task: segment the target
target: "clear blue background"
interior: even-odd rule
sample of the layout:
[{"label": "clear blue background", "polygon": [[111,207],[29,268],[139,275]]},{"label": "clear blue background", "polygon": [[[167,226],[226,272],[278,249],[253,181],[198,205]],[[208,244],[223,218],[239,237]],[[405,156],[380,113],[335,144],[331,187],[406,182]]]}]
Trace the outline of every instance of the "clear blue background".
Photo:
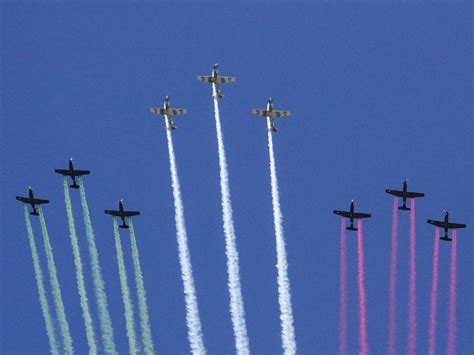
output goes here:
[{"label": "clear blue background", "polygon": [[[75,157],[76,167],[93,171],[85,181],[119,351],[128,351],[110,218],[103,214],[104,208],[115,208],[118,198],[125,198],[127,208],[143,211],[135,221],[156,350],[160,353],[188,353],[182,285],[178,262],[166,140],[163,119],[148,113],[151,106],[161,105],[164,95],[171,95],[173,106],[189,108],[189,115],[175,119],[179,129],[173,133],[180,175],[190,247],[206,346],[210,354],[233,353],[234,345],[228,303],[215,128],[210,87],[196,80],[197,75],[210,73],[212,63],[220,62],[222,74],[235,75],[239,82],[222,88],[226,97],[220,104],[228,160],[243,291],[251,348],[254,353],[280,353],[281,345],[265,121],[250,114],[250,109],[264,106],[269,95],[275,98],[275,107],[292,111],[292,116],[275,124],[281,129],[274,137],[289,265],[298,350],[305,354],[338,352],[339,218],[332,214],[332,208],[345,208],[353,197],[361,210],[374,214],[364,225],[369,343],[373,353],[386,352],[389,254],[392,199],[383,189],[400,187],[403,178],[410,178],[410,189],[426,192],[426,198],[417,200],[417,285],[419,354],[426,351],[434,229],[425,222],[427,218],[442,218],[442,209],[454,210],[453,220],[472,226],[472,8],[470,3],[408,4],[365,3],[341,4],[266,3],[252,4],[129,4],[2,2],[1,222],[1,352],[7,354],[45,353],[49,348],[40,311],[21,205],[13,198],[33,185],[38,197],[52,200],[45,211],[76,351],[83,354],[87,349],[75,279],[60,177],[52,169],[65,167],[69,157]],[[473,352],[472,228],[458,232],[458,352]],[[399,239],[398,320],[398,351],[406,352],[408,214],[401,214]],[[348,346],[353,354],[358,348],[355,234],[348,236],[349,324]],[[447,325],[447,299],[450,243],[441,243],[437,350],[445,352]],[[71,191],[91,304],[96,314],[78,192]],[[130,279],[132,270],[128,234],[122,233]],[[34,220],[34,230],[41,249],[39,224]]]}]

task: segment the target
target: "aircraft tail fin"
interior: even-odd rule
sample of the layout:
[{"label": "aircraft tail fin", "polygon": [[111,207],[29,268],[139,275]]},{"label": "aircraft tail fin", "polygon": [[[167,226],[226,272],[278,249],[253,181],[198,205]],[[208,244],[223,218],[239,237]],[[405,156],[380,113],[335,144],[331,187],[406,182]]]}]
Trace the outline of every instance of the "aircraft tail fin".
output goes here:
[{"label": "aircraft tail fin", "polygon": [[405,205],[404,205],[402,206],[401,206],[398,208],[399,210],[410,211],[410,208]]},{"label": "aircraft tail fin", "polygon": [[31,214],[29,215],[38,216],[39,216],[39,214],[37,210],[35,209],[29,213]]},{"label": "aircraft tail fin", "polygon": [[452,241],[452,237],[451,239],[446,233],[444,236],[439,239],[441,240],[448,241]]},{"label": "aircraft tail fin", "polygon": [[72,188],[77,189],[79,188],[79,186],[75,181],[73,184],[68,187]]},{"label": "aircraft tail fin", "polygon": [[358,229],[352,225],[348,227],[346,227],[346,230],[355,231],[359,230]]}]

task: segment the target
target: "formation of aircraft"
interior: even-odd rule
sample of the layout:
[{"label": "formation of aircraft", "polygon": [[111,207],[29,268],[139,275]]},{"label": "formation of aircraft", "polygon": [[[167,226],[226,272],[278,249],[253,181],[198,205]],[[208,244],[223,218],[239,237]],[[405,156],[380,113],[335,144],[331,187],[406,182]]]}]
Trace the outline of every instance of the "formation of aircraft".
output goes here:
[{"label": "formation of aircraft", "polygon": [[177,128],[174,123],[172,119],[172,116],[179,115],[183,115],[187,113],[187,110],[182,108],[172,108],[170,105],[170,97],[166,96],[164,100],[163,108],[150,108],[150,112],[164,116],[166,121],[166,126],[168,130],[173,130]]},{"label": "formation of aircraft", "polygon": [[[176,126],[173,121],[172,116],[187,114],[187,110],[183,108],[172,108],[170,102],[170,97],[166,95],[162,108],[156,107],[149,108],[152,113],[161,115],[165,117],[166,127],[169,130],[175,130]],[[274,110],[273,106],[274,100],[270,97],[267,102],[266,109],[253,109],[252,113],[259,116],[266,117],[267,121],[267,129],[271,132],[277,132],[274,122],[274,118],[286,117],[290,116],[292,112],[279,110]],[[210,76],[202,75],[198,76],[198,80],[206,83],[215,84],[217,99],[224,98],[219,85],[222,84],[236,82],[236,78],[232,76],[219,76],[219,64],[214,64]],[[403,183],[402,190],[385,189],[385,192],[391,195],[402,198],[402,206],[398,206],[399,210],[408,211],[411,209],[406,204],[408,197],[409,199],[424,197],[425,193],[408,191],[408,178]],[[371,214],[367,213],[355,212],[354,201],[352,199],[349,211],[335,210],[332,212],[344,218],[350,218],[350,226],[346,227],[347,230],[354,231],[358,230],[354,225],[354,219],[370,218]],[[428,223],[444,229],[445,233],[440,239],[448,241],[452,240],[448,235],[448,229],[465,228],[466,224],[454,223],[449,222],[449,212],[445,211],[444,221],[427,220]],[[91,174],[89,170],[78,170],[74,169],[72,157],[69,161],[68,169],[55,169],[55,172],[64,176],[69,176],[72,180],[71,188],[79,188],[75,177]],[[120,217],[122,222],[119,228],[129,228],[124,218],[140,215],[140,211],[125,211],[123,205],[123,200],[119,200],[119,210],[105,210],[105,213],[113,216]],[[29,197],[23,197],[17,196],[16,199],[26,204],[30,204],[32,208],[31,215],[39,216],[36,206],[42,204],[49,203],[49,200],[39,199],[34,198],[33,191],[31,187],[29,189]]]},{"label": "formation of aircraft", "polygon": [[351,231],[355,231],[359,230],[354,226],[354,219],[358,219],[369,218],[371,217],[371,214],[367,213],[361,213],[355,212],[354,201],[355,200],[351,200],[350,206],[350,210],[348,211],[334,210],[333,213],[341,216],[345,218],[349,218],[350,220],[350,226],[345,228]]},{"label": "formation of aircraft", "polygon": [[267,119],[267,129],[272,132],[277,132],[277,128],[274,125],[274,118],[277,117],[286,117],[290,116],[291,112],[287,111],[282,111],[274,110],[273,108],[273,104],[274,100],[270,97],[267,103],[267,105],[266,109],[253,109],[252,112],[253,114],[266,117]]},{"label": "formation of aircraft", "polygon": [[68,169],[55,169],[55,172],[64,176],[68,176],[71,177],[72,181],[72,185],[70,185],[70,189],[71,188],[79,189],[79,185],[77,185],[76,178],[81,176],[90,174],[90,170],[75,170],[73,164],[73,160],[74,159],[70,158],[68,164]]},{"label": "formation of aircraft", "polygon": [[410,208],[406,206],[406,202],[407,198],[415,198],[424,197],[425,195],[424,193],[416,192],[409,192],[408,189],[407,185],[408,179],[405,179],[403,183],[403,187],[401,191],[397,190],[385,189],[386,193],[393,195],[393,196],[402,197],[403,204],[398,208],[401,210],[410,211]]},{"label": "formation of aircraft", "polygon": [[123,200],[122,198],[119,202],[119,209],[117,210],[106,210],[104,211],[105,213],[116,217],[120,217],[122,222],[122,224],[118,227],[126,229],[130,228],[129,227],[129,226],[126,222],[125,217],[130,217],[140,215],[140,211],[128,211],[124,210],[123,204]]},{"label": "formation of aircraft", "polygon": [[431,220],[427,220],[427,224],[428,223],[437,227],[443,228],[445,233],[443,237],[440,237],[441,240],[448,241],[453,241],[451,240],[453,239],[448,236],[448,230],[451,229],[455,229],[466,228],[466,224],[454,223],[449,222],[449,211],[444,211],[445,215],[444,217],[444,221]]},{"label": "formation of aircraft", "polygon": [[49,200],[43,199],[36,199],[34,196],[33,190],[30,186],[28,189],[28,197],[25,197],[17,196],[16,199],[26,204],[30,204],[32,208],[32,210],[30,214],[35,216],[39,216],[39,214],[36,208],[37,205],[45,204],[49,203]]},{"label": "formation of aircraft", "polygon": [[228,83],[232,83],[236,81],[236,78],[231,76],[219,76],[218,74],[219,68],[219,64],[215,63],[212,70],[211,76],[209,76],[201,75],[197,77],[200,81],[216,85],[217,98],[222,100],[225,96],[221,93],[219,85],[222,84]]}]

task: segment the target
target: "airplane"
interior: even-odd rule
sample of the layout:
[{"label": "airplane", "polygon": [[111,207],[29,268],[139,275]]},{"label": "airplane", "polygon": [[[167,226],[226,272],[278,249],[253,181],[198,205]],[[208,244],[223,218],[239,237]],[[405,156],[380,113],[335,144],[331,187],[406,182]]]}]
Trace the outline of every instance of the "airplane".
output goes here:
[{"label": "airplane", "polygon": [[224,95],[220,92],[219,84],[230,83],[236,82],[236,78],[235,77],[227,76],[218,76],[218,71],[219,63],[218,65],[217,63],[213,65],[211,76],[204,76],[202,75],[198,76],[198,80],[202,81],[203,82],[214,84],[216,87],[217,99],[223,99]]},{"label": "airplane", "polygon": [[267,127],[269,131],[273,132],[277,132],[277,128],[274,125],[274,118],[277,117],[286,117],[290,116],[291,112],[287,111],[281,111],[273,110],[273,104],[274,100],[270,97],[267,103],[267,105],[266,109],[254,109],[253,108],[252,113],[257,115],[266,117],[267,119]]},{"label": "airplane", "polygon": [[448,236],[448,230],[451,229],[455,229],[466,228],[466,224],[452,223],[449,222],[449,211],[444,211],[445,215],[444,217],[444,221],[428,220],[426,222],[437,227],[443,228],[445,233],[443,237],[440,237],[441,240],[448,241],[453,241],[451,240],[453,239]]},{"label": "airplane", "polygon": [[73,185],[70,185],[70,188],[75,188],[75,189],[79,188],[79,186],[76,181],[76,177],[90,174],[90,170],[75,170],[73,164],[73,159],[71,158],[70,157],[67,170],[59,169],[55,169],[55,172],[64,176],[70,176],[72,180]]},{"label": "airplane", "polygon": [[123,200],[122,198],[119,202],[119,209],[118,211],[114,210],[105,210],[105,213],[111,215],[115,217],[120,217],[122,221],[122,223],[119,227],[121,228],[128,229],[129,225],[126,224],[125,217],[129,217],[133,216],[140,215],[140,211],[125,211],[123,207]]},{"label": "airplane", "polygon": [[177,128],[174,124],[173,119],[172,121],[172,116],[179,115],[183,115],[187,113],[187,109],[177,108],[171,108],[170,105],[170,97],[166,96],[164,100],[163,108],[151,108],[150,111],[151,112],[155,114],[159,114],[164,116],[166,121],[166,128],[169,130],[174,130]]},{"label": "airplane", "polygon": [[30,186],[28,189],[28,193],[29,197],[23,197],[17,196],[16,199],[26,204],[30,204],[33,210],[33,211],[30,212],[30,215],[39,216],[39,214],[36,208],[37,205],[45,204],[49,203],[49,200],[42,199],[38,199],[34,198],[34,195],[33,190]]},{"label": "airplane", "polygon": [[403,183],[403,187],[402,191],[396,190],[386,189],[385,192],[394,196],[401,197],[402,197],[403,201],[403,205],[399,207],[400,210],[409,211],[410,211],[410,208],[406,206],[406,202],[407,198],[413,198],[424,197],[425,195],[424,193],[416,192],[409,192],[407,186],[408,179],[405,179]]},{"label": "airplane", "polygon": [[358,213],[354,212],[354,200],[351,200],[350,209],[349,213],[346,211],[334,210],[333,213],[341,216],[346,218],[350,218],[350,226],[345,228],[347,229],[345,230],[355,231],[359,230],[353,225],[354,219],[370,218],[372,214],[364,213]]}]

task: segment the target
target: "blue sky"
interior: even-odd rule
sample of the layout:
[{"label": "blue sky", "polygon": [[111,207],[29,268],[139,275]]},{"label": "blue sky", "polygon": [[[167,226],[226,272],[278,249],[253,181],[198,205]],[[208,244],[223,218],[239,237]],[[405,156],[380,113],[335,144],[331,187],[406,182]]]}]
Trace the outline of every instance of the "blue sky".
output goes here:
[{"label": "blue sky", "polygon": [[[2,229],[1,246],[1,351],[8,354],[45,353],[48,347],[36,290],[21,206],[13,199],[31,185],[39,196],[52,200],[45,212],[75,346],[79,354],[87,350],[75,279],[60,177],[52,170],[66,166],[67,159],[74,156],[77,167],[93,171],[85,180],[118,347],[123,352],[128,350],[110,217],[102,213],[124,198],[127,207],[143,212],[135,221],[156,352],[182,354],[188,351],[164,123],[149,112],[149,107],[162,104],[163,96],[170,95],[174,106],[188,108],[189,115],[175,119],[178,129],[173,132],[205,343],[210,354],[233,352],[234,346],[228,304],[215,129],[210,87],[196,81],[196,75],[209,73],[213,63],[220,62],[222,74],[235,75],[239,82],[223,87],[225,98],[220,104],[228,160],[243,291],[251,350],[256,353],[277,353],[281,351],[273,229],[265,122],[249,112],[264,106],[269,95],[275,98],[275,108],[293,111],[291,118],[275,122],[280,130],[274,137],[298,347],[301,353],[336,353],[338,341],[339,218],[332,214],[333,208],[345,208],[352,197],[373,218],[364,222],[369,343],[372,352],[386,351],[391,209],[392,200],[383,189],[400,187],[403,178],[410,178],[410,188],[427,193],[425,198],[417,201],[417,251],[418,346],[421,354],[426,351],[434,228],[425,223],[427,218],[441,218],[443,209],[454,210],[453,219],[472,225],[472,8],[469,2],[428,4],[362,3],[342,4],[278,3],[238,4],[106,3],[68,4],[62,3],[2,2],[1,155]],[[472,233],[470,228],[458,232],[458,349],[462,354],[473,351]],[[398,351],[405,352],[408,267],[408,215],[400,215],[398,287]],[[348,236],[349,324],[348,349],[357,351],[356,240]],[[449,244],[441,242],[438,326],[438,351],[446,348]],[[78,193],[71,192],[85,270],[90,271]],[[121,233],[130,277],[132,268],[128,235]],[[92,286],[89,273],[86,286],[94,309]],[[40,247],[39,223],[32,224]]]}]

